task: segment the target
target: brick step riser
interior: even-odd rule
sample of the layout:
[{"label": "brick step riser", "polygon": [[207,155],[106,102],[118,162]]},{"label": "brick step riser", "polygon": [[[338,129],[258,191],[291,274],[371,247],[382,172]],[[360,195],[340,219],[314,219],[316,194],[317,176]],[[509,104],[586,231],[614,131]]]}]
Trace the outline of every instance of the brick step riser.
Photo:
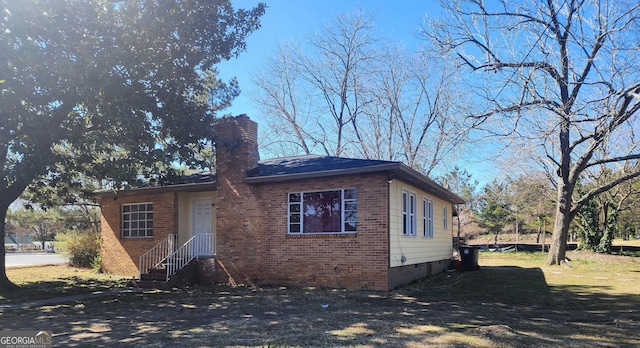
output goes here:
[{"label": "brick step riser", "polygon": [[166,289],[168,288],[168,284],[164,280],[159,282],[158,281],[148,280],[144,280],[136,281],[136,282],[135,286],[139,288],[148,289]]}]

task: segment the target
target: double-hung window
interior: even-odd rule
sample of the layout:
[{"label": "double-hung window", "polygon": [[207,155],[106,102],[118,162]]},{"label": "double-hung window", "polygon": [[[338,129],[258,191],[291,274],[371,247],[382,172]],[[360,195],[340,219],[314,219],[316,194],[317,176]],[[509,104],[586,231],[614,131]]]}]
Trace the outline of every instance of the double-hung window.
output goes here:
[{"label": "double-hung window", "polygon": [[403,235],[408,236],[416,236],[416,195],[413,193],[403,189],[402,196],[402,204],[403,226]]},{"label": "double-hung window", "polygon": [[127,238],[138,238],[153,237],[153,203],[136,203],[134,204],[123,204],[121,207],[122,237]]},{"label": "double-hung window", "polygon": [[303,192],[289,193],[288,198],[288,233],[292,234],[313,233],[356,233],[357,209],[357,191],[354,187],[350,189],[345,189],[315,192]]},{"label": "double-hung window", "polygon": [[423,197],[423,236],[429,238],[434,238],[433,209],[433,201]]}]

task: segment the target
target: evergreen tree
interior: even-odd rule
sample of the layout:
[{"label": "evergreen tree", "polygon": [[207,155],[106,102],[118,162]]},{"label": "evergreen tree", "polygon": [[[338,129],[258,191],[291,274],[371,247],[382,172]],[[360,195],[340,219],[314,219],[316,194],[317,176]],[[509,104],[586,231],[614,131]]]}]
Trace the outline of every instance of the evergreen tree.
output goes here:
[{"label": "evergreen tree", "polygon": [[483,228],[486,228],[488,232],[494,234],[494,243],[498,243],[498,236],[505,226],[512,221],[512,211],[511,213],[508,191],[506,185],[498,182],[495,180],[484,187],[484,191],[479,200],[477,215],[478,225]]},{"label": "evergreen tree", "polygon": [[592,199],[581,207],[578,214],[576,223],[580,245],[580,249],[603,253],[610,253],[614,237],[619,231],[618,223],[619,211],[614,205],[606,201],[600,205],[597,200]]}]

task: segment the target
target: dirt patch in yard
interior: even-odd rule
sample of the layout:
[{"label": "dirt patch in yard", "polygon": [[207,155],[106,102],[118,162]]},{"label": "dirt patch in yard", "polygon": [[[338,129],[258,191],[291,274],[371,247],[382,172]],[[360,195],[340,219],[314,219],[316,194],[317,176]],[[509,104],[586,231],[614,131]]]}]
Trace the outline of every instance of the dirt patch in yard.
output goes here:
[{"label": "dirt patch in yard", "polygon": [[633,264],[640,265],[640,258],[607,254],[605,253],[598,253],[587,251],[570,251],[566,253],[567,257],[571,260],[575,260],[595,262],[605,264]]},{"label": "dirt patch in yard", "polygon": [[148,292],[44,307],[20,312],[15,311],[2,314],[5,329],[19,329],[27,327],[40,330],[53,330],[56,346],[176,346],[187,347],[288,346],[311,347],[340,346],[413,346],[435,345],[448,346],[456,342],[489,346],[491,341],[513,340],[518,335],[512,330],[501,330],[510,333],[509,337],[489,327],[500,322],[517,322],[519,310],[507,311],[502,307],[489,304],[469,303],[462,306],[458,303],[446,301],[431,302],[422,300],[403,292],[384,293],[340,290],[269,287],[256,289],[222,287]]}]

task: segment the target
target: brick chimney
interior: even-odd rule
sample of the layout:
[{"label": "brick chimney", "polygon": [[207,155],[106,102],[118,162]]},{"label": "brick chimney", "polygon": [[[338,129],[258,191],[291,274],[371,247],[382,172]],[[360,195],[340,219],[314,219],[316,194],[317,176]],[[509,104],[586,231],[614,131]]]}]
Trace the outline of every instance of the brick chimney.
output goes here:
[{"label": "brick chimney", "polygon": [[236,117],[226,116],[219,120],[215,127],[217,139],[216,144],[216,167],[225,170],[229,167],[246,171],[256,168],[259,160],[257,132],[258,127],[257,123],[252,121],[247,115],[243,114]]},{"label": "brick chimney", "polygon": [[249,119],[245,114],[234,117],[227,116],[220,119],[215,126],[216,136],[216,172],[217,176],[216,229],[216,259],[226,278],[220,281],[234,283],[253,284],[254,280],[258,278],[263,262],[261,225],[264,218],[262,207],[258,203],[254,189],[244,181],[248,171],[257,168],[259,159],[257,136],[257,123]]}]

